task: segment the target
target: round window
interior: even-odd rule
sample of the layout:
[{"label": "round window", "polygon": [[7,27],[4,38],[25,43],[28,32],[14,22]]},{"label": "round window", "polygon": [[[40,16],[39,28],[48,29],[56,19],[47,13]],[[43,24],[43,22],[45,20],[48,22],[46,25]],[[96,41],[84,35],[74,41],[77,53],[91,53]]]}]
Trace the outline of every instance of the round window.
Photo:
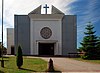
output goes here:
[{"label": "round window", "polygon": [[45,39],[49,39],[51,37],[52,33],[51,29],[49,27],[46,27],[42,28],[40,32],[41,36]]}]

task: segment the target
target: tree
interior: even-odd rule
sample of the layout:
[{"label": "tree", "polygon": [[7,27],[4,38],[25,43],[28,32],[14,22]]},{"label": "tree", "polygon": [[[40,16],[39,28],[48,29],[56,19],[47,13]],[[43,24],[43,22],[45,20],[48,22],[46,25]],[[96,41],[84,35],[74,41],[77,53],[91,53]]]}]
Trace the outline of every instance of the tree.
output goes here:
[{"label": "tree", "polygon": [[77,50],[78,52],[82,52],[83,51],[83,47],[79,47]]},{"label": "tree", "polygon": [[1,53],[2,50],[2,45],[0,43],[0,58],[1,56],[2,51]]},{"label": "tree", "polygon": [[100,37],[98,37],[98,41],[97,48],[97,59],[100,59]]},{"label": "tree", "polygon": [[84,35],[83,40],[80,44],[83,46],[81,47],[85,53],[83,57],[85,59],[97,59],[97,42],[98,44],[97,36],[95,34],[96,31],[92,30],[94,29],[94,27],[91,23],[90,21],[88,25],[87,25],[85,29],[88,31],[84,32],[85,36]]},{"label": "tree", "polygon": [[23,64],[23,61],[22,50],[20,46],[18,46],[17,55],[16,61],[17,63],[18,68],[20,69]]},{"label": "tree", "polygon": [[3,55],[1,54],[5,55],[3,54],[7,54],[7,50],[3,45],[3,50],[2,47],[2,42],[0,42],[0,57]]}]

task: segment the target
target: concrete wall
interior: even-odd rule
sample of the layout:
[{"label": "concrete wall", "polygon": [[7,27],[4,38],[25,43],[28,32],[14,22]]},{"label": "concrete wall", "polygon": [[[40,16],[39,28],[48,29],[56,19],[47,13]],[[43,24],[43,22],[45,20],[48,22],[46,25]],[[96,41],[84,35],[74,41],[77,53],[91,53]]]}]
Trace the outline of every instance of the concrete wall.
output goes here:
[{"label": "concrete wall", "polygon": [[76,19],[77,19],[76,16],[72,15],[66,15],[64,16],[62,22],[63,20],[62,27],[63,28],[62,32],[63,36],[62,34],[62,39],[63,43],[62,41],[63,45],[62,43],[63,49],[62,47],[63,51],[63,53],[62,51],[63,55],[67,55],[69,53],[75,53],[77,49],[77,27],[76,22],[77,24]]},{"label": "concrete wall", "polygon": [[7,28],[7,54],[11,54],[11,46],[14,46],[14,28]]},{"label": "concrete wall", "polygon": [[14,19],[15,24],[14,22],[15,34],[15,53],[17,50],[19,44],[22,48],[23,54],[25,55],[29,55],[30,53],[30,29],[29,31],[30,27],[30,21],[28,15],[15,15],[14,17],[15,21]]},{"label": "concrete wall", "polygon": [[[30,33],[31,37],[31,40],[30,38],[31,44],[31,55],[38,55],[38,43],[37,42],[41,41],[48,42],[46,43],[53,41],[57,41],[56,46],[57,48],[54,49],[55,55],[62,55],[62,19],[63,15],[61,14],[56,15],[55,13],[55,15],[49,14],[51,15],[46,14],[48,15],[39,15],[41,16],[38,15],[30,16],[31,23],[30,27],[31,25],[31,30],[30,28],[31,34]],[[41,37],[40,32],[42,28],[44,28],[45,27],[49,27],[52,31],[52,35],[49,39],[45,39]]]},{"label": "concrete wall", "polygon": [[[52,29],[52,36],[48,39],[46,39],[46,41],[49,40],[47,41],[54,40],[58,40],[58,46],[59,46],[58,50],[62,52],[55,53],[57,54],[55,55],[59,54],[57,55],[67,55],[69,53],[73,53],[77,52],[77,33],[76,16],[72,15],[65,15],[62,20],[62,22],[59,15],[59,17],[55,15],[56,16],[51,17],[53,16],[47,15],[35,15],[33,16],[32,14],[32,17],[30,16],[31,19],[28,19],[30,18],[26,15],[15,15],[15,30],[14,28],[15,36],[15,49],[17,49],[18,45],[22,45],[21,46],[23,50],[22,50],[24,55],[38,55],[37,44],[36,44],[37,42],[35,41],[41,41],[41,40],[45,41],[45,39],[43,39],[40,35],[40,30],[44,27],[50,27],[48,28]],[[50,18],[47,17],[51,16],[50,17]],[[31,35],[30,33],[31,31]],[[62,49],[62,51],[60,50]],[[61,44],[63,45],[60,45]]]}]

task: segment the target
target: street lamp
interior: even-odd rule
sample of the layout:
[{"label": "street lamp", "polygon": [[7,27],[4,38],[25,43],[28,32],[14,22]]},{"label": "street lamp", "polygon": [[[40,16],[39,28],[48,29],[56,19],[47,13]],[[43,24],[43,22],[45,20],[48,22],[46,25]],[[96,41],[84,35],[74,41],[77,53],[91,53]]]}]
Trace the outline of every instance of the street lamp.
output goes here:
[{"label": "street lamp", "polygon": [[4,63],[3,56],[3,2],[4,4],[3,0],[2,1],[2,52],[1,50],[2,54],[1,52],[2,56],[1,65],[1,67],[4,67]]}]

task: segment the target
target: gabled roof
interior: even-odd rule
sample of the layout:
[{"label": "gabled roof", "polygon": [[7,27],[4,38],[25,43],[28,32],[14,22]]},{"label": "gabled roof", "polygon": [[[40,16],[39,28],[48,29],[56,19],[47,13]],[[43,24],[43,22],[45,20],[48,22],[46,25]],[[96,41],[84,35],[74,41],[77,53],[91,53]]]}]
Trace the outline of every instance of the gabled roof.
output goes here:
[{"label": "gabled roof", "polygon": [[41,5],[35,9],[28,14],[41,14]]},{"label": "gabled roof", "polygon": [[[52,9],[51,14],[64,14],[64,13],[52,5]],[[28,14],[41,14],[41,5],[35,9]]]},{"label": "gabled roof", "polygon": [[52,5],[52,10],[51,14],[64,14],[64,13]]}]

